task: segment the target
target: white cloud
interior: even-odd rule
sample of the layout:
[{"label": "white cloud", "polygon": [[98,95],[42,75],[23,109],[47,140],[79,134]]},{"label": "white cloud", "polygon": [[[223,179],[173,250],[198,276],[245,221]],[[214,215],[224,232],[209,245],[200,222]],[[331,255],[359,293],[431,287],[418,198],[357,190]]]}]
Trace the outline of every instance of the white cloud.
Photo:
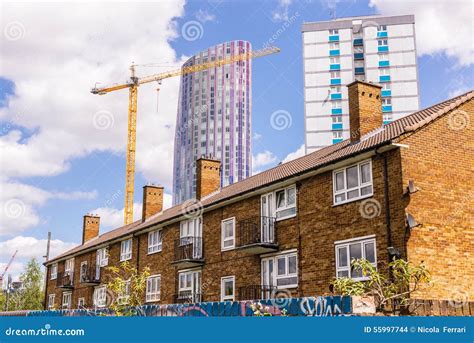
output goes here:
[{"label": "white cloud", "polygon": [[252,164],[253,168],[257,169],[264,166],[268,166],[268,165],[276,162],[277,161],[277,157],[271,152],[267,150],[266,151],[259,153],[252,158]]},{"label": "white cloud", "polygon": [[272,11],[272,19],[275,21],[288,21],[289,17],[289,8],[293,1],[294,0],[279,0],[277,8]]},{"label": "white cloud", "polygon": [[49,200],[56,199],[69,200],[94,199],[97,195],[97,191],[87,192],[77,191],[69,192],[47,191],[40,188],[18,182],[0,181],[0,236],[12,236],[36,225],[40,223],[40,218],[37,212],[37,208],[42,206]]},{"label": "white cloud", "polygon": [[472,23],[473,6],[472,1],[468,0],[446,1],[433,0],[421,1],[403,0],[399,1],[383,0],[370,0],[369,6],[374,7],[383,15],[406,14],[414,14],[415,18],[417,45],[417,52],[421,55],[427,54],[428,55],[442,54],[456,59],[459,65],[469,65],[474,63],[474,46],[472,39],[474,32],[474,27]]},{"label": "white cloud", "polygon": [[202,23],[209,22],[207,21],[213,22],[216,20],[216,16],[213,14],[201,9],[199,9],[195,14],[196,19],[197,19]]},{"label": "white cloud", "polygon": [[285,163],[295,159],[301,157],[305,155],[305,146],[303,143],[297,150],[291,153],[290,153],[284,158],[283,163]]}]

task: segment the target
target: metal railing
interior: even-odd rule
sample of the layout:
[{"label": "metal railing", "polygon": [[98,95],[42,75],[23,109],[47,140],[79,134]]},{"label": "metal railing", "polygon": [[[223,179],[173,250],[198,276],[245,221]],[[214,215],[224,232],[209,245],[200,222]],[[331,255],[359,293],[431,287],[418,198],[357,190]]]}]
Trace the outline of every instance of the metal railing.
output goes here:
[{"label": "metal railing", "polygon": [[276,244],[275,217],[259,216],[250,218],[246,219],[239,222],[238,235],[238,246],[242,247],[244,246],[258,244]]},{"label": "metal railing", "polygon": [[177,293],[174,297],[174,303],[195,303],[202,302],[203,300],[202,294],[191,291],[182,291]]},{"label": "metal railing", "polygon": [[81,266],[79,282],[82,283],[100,283],[100,269],[98,269],[96,265],[83,265]]},{"label": "metal railing", "polygon": [[188,237],[183,237],[175,241],[174,259],[175,261],[190,260],[199,260],[203,259],[203,242],[202,237],[196,237],[190,236]]},{"label": "metal railing", "polygon": [[73,281],[73,277],[74,273],[72,272],[58,272],[57,277],[57,287],[64,288],[73,288],[74,284]]},{"label": "metal railing", "polygon": [[239,301],[248,300],[263,300],[275,298],[277,295],[277,286],[257,285],[252,285],[239,288],[238,299]]}]

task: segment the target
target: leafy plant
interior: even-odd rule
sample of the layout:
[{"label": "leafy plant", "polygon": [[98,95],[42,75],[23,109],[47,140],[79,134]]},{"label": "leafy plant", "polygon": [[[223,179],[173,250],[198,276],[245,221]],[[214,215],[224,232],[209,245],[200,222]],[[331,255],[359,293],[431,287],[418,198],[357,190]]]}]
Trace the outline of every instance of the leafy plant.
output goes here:
[{"label": "leafy plant", "polygon": [[109,271],[109,281],[107,284],[107,289],[110,294],[111,292],[112,300],[109,307],[116,316],[132,316],[137,314],[136,308],[144,303],[147,279],[150,275],[149,267],[145,267],[143,271],[139,272],[136,267],[133,266],[127,261],[120,263],[120,267],[112,266],[107,267],[106,270]]},{"label": "leafy plant", "polygon": [[[270,308],[267,306],[265,306],[259,302],[255,303],[250,304],[250,307],[253,312],[253,315],[259,317],[269,316],[273,316],[274,315],[270,312]],[[281,316],[287,316],[287,310],[285,309],[284,308],[281,312]]]},{"label": "leafy plant", "polygon": [[383,308],[390,303],[393,302],[406,307],[411,294],[429,285],[431,278],[430,272],[426,268],[424,264],[415,265],[402,259],[395,259],[387,264],[389,271],[388,275],[380,272],[368,261],[364,259],[352,259],[351,264],[353,270],[361,272],[362,276],[367,277],[366,281],[358,281],[348,278],[341,278],[335,279],[332,283],[335,293],[343,295],[360,296],[374,296],[374,297],[379,308]]}]

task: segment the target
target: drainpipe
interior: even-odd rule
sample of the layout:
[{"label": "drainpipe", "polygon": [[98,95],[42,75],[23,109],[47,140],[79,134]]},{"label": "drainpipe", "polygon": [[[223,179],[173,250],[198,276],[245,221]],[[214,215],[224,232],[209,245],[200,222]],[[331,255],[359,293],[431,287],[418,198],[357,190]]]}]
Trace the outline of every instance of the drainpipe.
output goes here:
[{"label": "drainpipe", "polygon": [[300,222],[299,215],[300,217],[299,198],[299,191],[301,186],[301,182],[297,182],[296,185],[296,219],[297,234],[298,240],[298,247],[297,249],[298,253],[297,257],[298,265],[298,293],[301,298],[303,296],[302,291],[301,285],[302,275],[302,269],[301,265],[302,255],[302,243],[301,239]]}]

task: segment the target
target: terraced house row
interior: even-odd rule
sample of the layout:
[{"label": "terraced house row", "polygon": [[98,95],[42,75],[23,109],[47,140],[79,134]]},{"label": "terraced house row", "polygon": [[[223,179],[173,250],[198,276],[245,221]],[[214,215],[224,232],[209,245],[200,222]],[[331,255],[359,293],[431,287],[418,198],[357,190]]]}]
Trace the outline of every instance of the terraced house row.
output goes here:
[{"label": "terraced house row", "polygon": [[148,266],[151,272],[143,301],[148,304],[211,301],[251,300],[271,297],[282,293],[294,297],[329,294],[331,281],[338,277],[364,278],[349,266],[352,258],[365,258],[386,273],[386,262],[394,258],[403,258],[418,264],[423,260],[433,275],[433,286],[417,294],[418,299],[449,299],[461,292],[470,299],[474,299],[474,235],[472,211],[474,207],[472,182],[474,153],[473,136],[473,91],[384,125],[382,119],[381,86],[357,81],[348,84],[351,138],[220,189],[220,161],[202,158],[197,162],[197,198],[195,204],[185,203],[163,210],[163,187],[145,186],[143,190],[143,211],[141,220],[99,235],[99,217],[84,215],[82,244],[47,262],[46,308],[71,308],[108,305],[106,286],[108,275],[107,267],[127,260],[141,270]]}]

